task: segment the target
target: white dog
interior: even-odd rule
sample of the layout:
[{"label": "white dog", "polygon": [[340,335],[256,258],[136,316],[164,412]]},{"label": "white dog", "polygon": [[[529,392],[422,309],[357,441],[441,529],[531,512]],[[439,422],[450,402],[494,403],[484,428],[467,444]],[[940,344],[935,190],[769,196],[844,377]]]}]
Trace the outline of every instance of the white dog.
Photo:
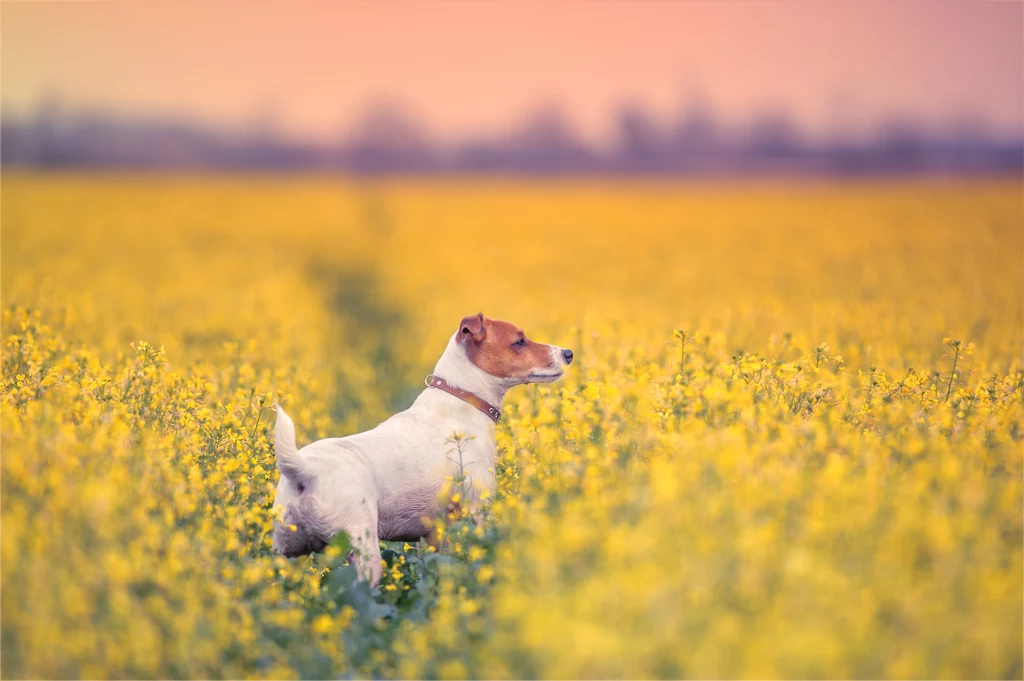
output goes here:
[{"label": "white dog", "polygon": [[[393,416],[369,431],[342,438],[323,439],[297,450],[293,421],[279,406],[274,448],[281,475],[274,504],[284,508],[280,520],[274,524],[273,549],[289,557],[323,549],[337,531],[346,530],[358,552],[359,573],[376,585],[381,575],[379,540],[416,541],[429,534],[423,519],[439,517],[447,505],[443,492],[447,477],[463,475],[469,483],[465,502],[472,511],[484,491],[494,491],[495,429],[505,391],[518,384],[556,381],[573,358],[572,350],[533,342],[515,324],[486,318],[481,314],[465,317],[427,380],[427,386],[410,408]],[[453,453],[452,433],[463,433],[461,458]]]}]

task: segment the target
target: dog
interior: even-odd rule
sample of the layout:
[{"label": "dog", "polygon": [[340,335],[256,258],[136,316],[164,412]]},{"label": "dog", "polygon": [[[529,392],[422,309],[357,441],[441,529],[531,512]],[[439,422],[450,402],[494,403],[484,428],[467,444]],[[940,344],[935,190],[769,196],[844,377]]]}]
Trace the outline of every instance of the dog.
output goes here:
[{"label": "dog", "polygon": [[422,538],[432,539],[425,519],[441,517],[453,497],[449,480],[461,480],[465,497],[457,500],[471,512],[494,490],[495,430],[503,398],[510,388],[522,384],[558,381],[573,358],[572,350],[531,341],[517,325],[487,318],[481,313],[464,318],[426,381],[427,387],[407,410],[395,414],[372,430],[344,437],[324,439],[297,449],[293,422],[278,405],[274,448],[280,476],[274,504],[281,509],[273,530],[273,546],[276,552],[292,557],[322,550],[337,532],[344,530],[352,541],[359,575],[375,585],[382,574],[379,540],[415,542]]}]

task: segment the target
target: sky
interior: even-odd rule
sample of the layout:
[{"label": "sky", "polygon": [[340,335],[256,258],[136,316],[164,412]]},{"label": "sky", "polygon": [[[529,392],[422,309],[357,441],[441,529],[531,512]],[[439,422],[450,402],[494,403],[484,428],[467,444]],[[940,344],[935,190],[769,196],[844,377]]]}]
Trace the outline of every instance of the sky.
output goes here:
[{"label": "sky", "polygon": [[638,103],[666,122],[677,116],[684,103],[699,98],[726,122],[742,123],[756,112],[785,111],[813,134],[863,130],[881,118],[913,118],[934,126],[947,126],[971,117],[1002,133],[1024,134],[1024,2],[1016,0],[669,0],[522,1],[257,2],[137,0],[0,0],[0,108],[4,115],[25,116],[46,97],[69,108],[88,107],[133,114],[179,116],[227,126],[269,122],[291,137],[332,141],[353,125],[368,107],[386,101],[402,105],[439,141],[494,134],[541,107],[560,106],[586,139],[602,139],[610,133],[613,112],[625,102]]}]

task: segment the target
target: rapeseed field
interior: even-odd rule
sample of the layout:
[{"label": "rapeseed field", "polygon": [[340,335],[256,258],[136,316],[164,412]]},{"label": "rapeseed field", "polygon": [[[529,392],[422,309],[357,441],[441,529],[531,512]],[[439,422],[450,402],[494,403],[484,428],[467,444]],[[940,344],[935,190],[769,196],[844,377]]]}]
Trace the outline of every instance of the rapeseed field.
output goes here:
[{"label": "rapeseed field", "polygon": [[[581,181],[355,181],[323,176],[5,175],[2,185],[2,388],[0,392],[0,673],[7,678],[314,678],[345,677],[516,678],[1022,678],[1024,431],[1024,208],[1018,181],[755,182]],[[296,422],[300,443],[356,432],[409,405],[460,319],[477,311],[516,322],[537,340],[573,348],[577,359],[560,383],[512,390],[498,428],[498,493],[477,517],[448,518],[445,550],[389,544],[380,587],[357,582],[341,541],[314,557],[290,560],[270,552],[273,490],[272,402],[282,402]]]}]

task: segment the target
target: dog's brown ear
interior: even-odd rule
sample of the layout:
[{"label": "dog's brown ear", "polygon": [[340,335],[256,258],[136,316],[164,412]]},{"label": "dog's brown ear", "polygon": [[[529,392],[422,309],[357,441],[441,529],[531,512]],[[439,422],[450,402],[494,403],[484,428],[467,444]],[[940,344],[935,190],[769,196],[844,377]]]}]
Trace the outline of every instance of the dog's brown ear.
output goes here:
[{"label": "dog's brown ear", "polygon": [[484,323],[484,316],[481,312],[477,314],[465,317],[462,321],[460,325],[457,337],[458,342],[462,343],[469,339],[479,342],[485,338],[486,334],[486,329]]}]

